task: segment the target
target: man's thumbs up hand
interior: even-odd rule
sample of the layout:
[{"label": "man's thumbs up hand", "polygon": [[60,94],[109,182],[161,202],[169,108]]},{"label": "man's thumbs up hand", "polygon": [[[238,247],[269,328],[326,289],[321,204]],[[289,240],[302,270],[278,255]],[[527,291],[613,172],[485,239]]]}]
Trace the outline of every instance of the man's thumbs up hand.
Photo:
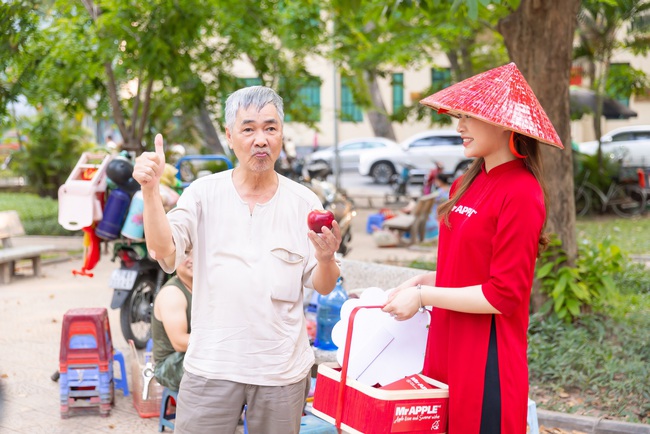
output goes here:
[{"label": "man's thumbs up hand", "polygon": [[163,143],[163,138],[162,134],[157,134],[155,138],[155,152],[159,159],[163,169],[166,161],[164,151]]},{"label": "man's thumbs up hand", "polygon": [[158,188],[165,166],[164,142],[162,134],[157,134],[155,138],[155,152],[145,152],[135,159],[136,161],[133,172],[133,178],[140,184],[143,189]]}]

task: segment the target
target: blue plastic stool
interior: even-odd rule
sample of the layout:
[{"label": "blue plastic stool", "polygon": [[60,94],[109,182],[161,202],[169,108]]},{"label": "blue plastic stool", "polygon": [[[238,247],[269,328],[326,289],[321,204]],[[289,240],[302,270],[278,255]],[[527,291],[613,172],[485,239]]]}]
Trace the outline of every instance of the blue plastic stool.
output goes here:
[{"label": "blue plastic stool", "polygon": [[369,215],[367,220],[366,231],[368,234],[372,234],[376,229],[381,229],[383,223],[385,219],[385,215],[381,213],[376,213],[378,214],[373,214]]},{"label": "blue plastic stool", "polygon": [[167,414],[168,405],[171,401],[172,397],[176,403],[178,392],[172,391],[164,386],[162,395],[160,412],[159,419],[159,424],[158,431],[163,432],[165,427],[167,427],[174,431],[174,421],[176,416],[175,409],[173,413]]},{"label": "blue plastic stool", "polygon": [[125,360],[123,354],[118,350],[114,350],[113,357],[114,361],[118,362],[120,366],[121,378],[113,378],[114,382],[114,388],[123,390],[124,397],[129,396],[129,389],[128,384],[125,364]]}]

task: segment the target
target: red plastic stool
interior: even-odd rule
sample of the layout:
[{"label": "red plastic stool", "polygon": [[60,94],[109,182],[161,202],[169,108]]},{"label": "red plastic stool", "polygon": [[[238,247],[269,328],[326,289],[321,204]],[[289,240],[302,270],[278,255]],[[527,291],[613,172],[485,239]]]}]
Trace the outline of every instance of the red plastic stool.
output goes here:
[{"label": "red plastic stool", "polygon": [[60,347],[59,366],[60,377],[59,381],[60,393],[61,418],[68,418],[71,408],[98,407],[101,416],[109,416],[114,399],[113,358],[113,351],[111,335],[107,312],[106,308],[81,308],[68,310],[63,317]]}]

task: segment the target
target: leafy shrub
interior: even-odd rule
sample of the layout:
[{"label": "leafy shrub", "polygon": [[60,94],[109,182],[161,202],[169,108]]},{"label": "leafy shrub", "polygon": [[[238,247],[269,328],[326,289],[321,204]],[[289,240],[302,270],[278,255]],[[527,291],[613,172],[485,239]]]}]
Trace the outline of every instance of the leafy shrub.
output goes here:
[{"label": "leafy shrub", "polygon": [[58,203],[55,199],[39,197],[37,194],[19,193],[0,193],[0,210],[17,210],[24,228],[27,235],[80,235],[81,231],[69,231],[60,226],[58,222]]},{"label": "leafy shrub", "polygon": [[77,162],[83,151],[88,150],[92,147],[89,132],[76,121],[63,117],[58,113],[46,109],[35,117],[24,130],[29,138],[22,151],[15,153],[11,166],[14,172],[27,178],[29,186],[41,196],[57,197],[58,188],[64,183]]},{"label": "leafy shrub", "polygon": [[[528,351],[531,393],[535,400],[547,409],[572,413],[589,409],[598,413],[624,419],[629,422],[648,423],[650,415],[650,393],[647,387],[650,370],[650,347],[647,343],[650,329],[650,317],[648,313],[650,297],[646,297],[620,321],[601,314],[592,313],[581,316],[575,323],[567,323],[556,317],[548,317],[539,313],[532,316],[529,330]],[[567,401],[565,392],[578,394],[580,399]]]},{"label": "leafy shrub", "polygon": [[407,266],[411,268],[420,269],[424,270],[435,271],[437,266],[436,262],[425,261],[421,260],[415,260],[411,262],[407,265]]},{"label": "leafy shrub", "polygon": [[613,275],[615,284],[621,294],[650,294],[650,273],[643,263],[628,261],[620,272]]},{"label": "leafy shrub", "polygon": [[578,255],[575,268],[568,265],[566,252],[561,248],[561,241],[555,237],[550,243],[548,249],[542,254],[536,270],[536,277],[541,283],[541,290],[552,298],[542,307],[541,312],[548,312],[552,303],[554,311],[558,318],[570,322],[577,318],[582,312],[591,309],[598,311],[608,302],[615,288],[612,275],[623,270],[624,257],[620,249],[608,239],[595,244],[587,240],[578,246]]},{"label": "leafy shrub", "polygon": [[610,185],[613,179],[619,175],[620,165],[616,155],[609,153],[603,153],[602,159],[603,165],[599,170],[597,154],[593,155],[588,155],[577,152],[573,154],[574,156],[574,185],[577,186],[581,184],[586,177],[589,182],[606,192]]}]

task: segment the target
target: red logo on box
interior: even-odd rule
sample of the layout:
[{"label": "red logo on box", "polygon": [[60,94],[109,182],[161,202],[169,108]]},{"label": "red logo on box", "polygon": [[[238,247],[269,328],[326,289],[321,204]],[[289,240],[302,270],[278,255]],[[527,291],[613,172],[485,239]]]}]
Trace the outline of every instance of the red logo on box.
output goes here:
[{"label": "red logo on box", "polygon": [[443,421],[441,411],[442,405],[396,405],[393,420],[391,432],[435,431],[441,430]]}]

